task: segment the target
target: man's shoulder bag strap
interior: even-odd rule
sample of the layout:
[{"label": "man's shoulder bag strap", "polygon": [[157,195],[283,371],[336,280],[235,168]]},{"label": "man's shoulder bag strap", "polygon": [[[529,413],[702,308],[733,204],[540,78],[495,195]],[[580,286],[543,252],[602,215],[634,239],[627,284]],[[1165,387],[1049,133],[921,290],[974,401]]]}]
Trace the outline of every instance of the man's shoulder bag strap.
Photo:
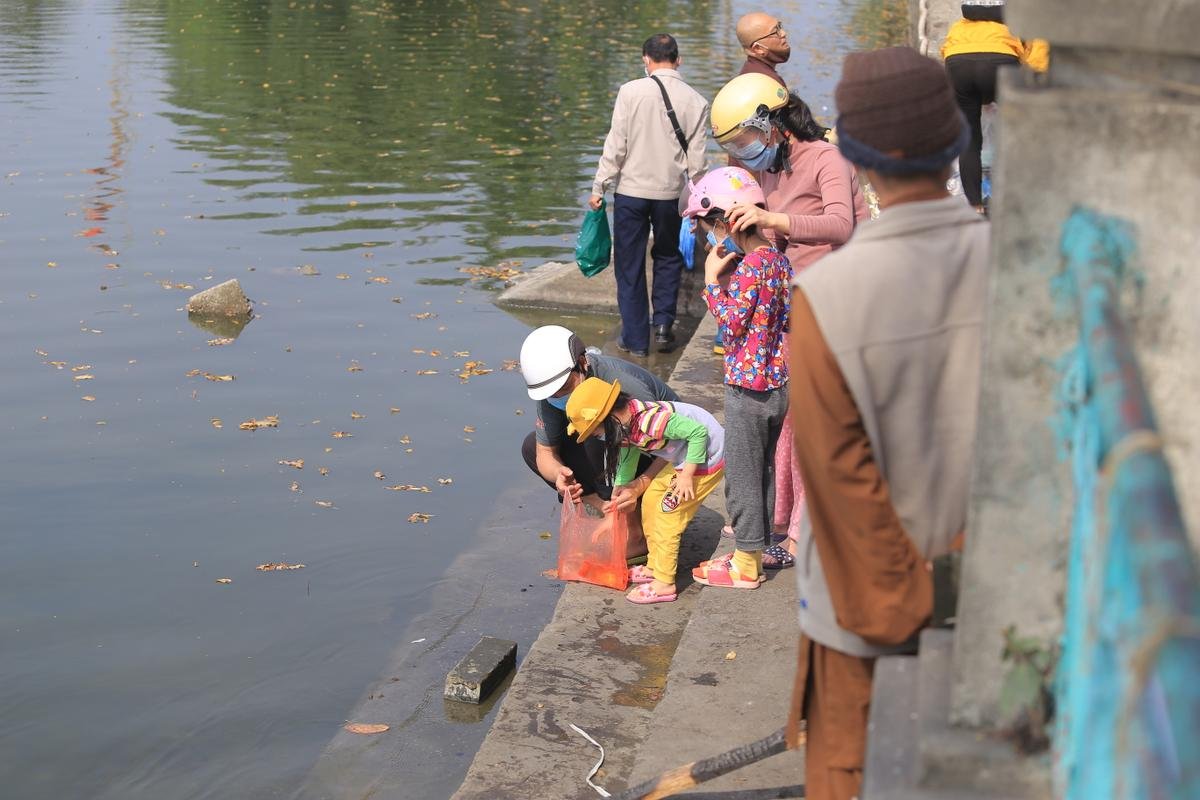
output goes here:
[{"label": "man's shoulder bag strap", "polygon": [[686,160],[688,150],[688,144],[687,139],[683,132],[670,100],[669,96],[661,80],[653,75],[648,76],[657,84],[662,96],[666,109],[667,114]]}]

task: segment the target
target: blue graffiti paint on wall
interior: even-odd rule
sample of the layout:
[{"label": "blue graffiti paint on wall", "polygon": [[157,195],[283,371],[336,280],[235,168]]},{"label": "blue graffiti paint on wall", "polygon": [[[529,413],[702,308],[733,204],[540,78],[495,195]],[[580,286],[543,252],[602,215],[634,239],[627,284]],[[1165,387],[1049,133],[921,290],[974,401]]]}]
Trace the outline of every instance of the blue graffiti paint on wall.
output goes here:
[{"label": "blue graffiti paint on wall", "polygon": [[1065,269],[1050,287],[1057,301],[1077,308],[1081,341],[1063,360],[1055,429],[1072,460],[1075,500],[1069,557],[1063,648],[1056,679],[1056,779],[1062,796],[1071,800],[1106,798],[1200,798],[1200,574],[1186,534],[1157,428],[1119,307],[1122,285],[1131,279],[1135,242],[1134,230],[1123,221],[1079,207],[1064,225],[1061,246]]}]

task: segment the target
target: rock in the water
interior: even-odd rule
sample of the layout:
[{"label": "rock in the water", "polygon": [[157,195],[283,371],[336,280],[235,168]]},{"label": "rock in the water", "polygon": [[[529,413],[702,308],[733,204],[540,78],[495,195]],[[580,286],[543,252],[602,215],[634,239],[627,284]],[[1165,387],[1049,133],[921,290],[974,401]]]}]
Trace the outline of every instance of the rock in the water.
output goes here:
[{"label": "rock in the water", "polygon": [[244,293],[237,279],[232,279],[195,294],[189,298],[186,308],[189,314],[205,316],[218,316],[238,318],[248,318],[251,311],[251,303]]},{"label": "rock in the water", "polygon": [[477,704],[482,702],[515,666],[517,646],[515,642],[484,636],[447,676],[443,695],[448,699]]}]

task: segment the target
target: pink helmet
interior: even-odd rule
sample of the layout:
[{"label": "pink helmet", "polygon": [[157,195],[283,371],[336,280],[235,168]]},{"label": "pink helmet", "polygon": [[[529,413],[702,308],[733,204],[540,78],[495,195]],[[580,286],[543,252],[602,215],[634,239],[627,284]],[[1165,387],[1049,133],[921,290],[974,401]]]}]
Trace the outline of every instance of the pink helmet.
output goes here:
[{"label": "pink helmet", "polygon": [[682,215],[686,217],[704,217],[713,209],[727,210],[737,203],[765,206],[765,197],[761,186],[747,170],[737,167],[721,167],[708,172],[697,182],[689,185],[690,195]]}]

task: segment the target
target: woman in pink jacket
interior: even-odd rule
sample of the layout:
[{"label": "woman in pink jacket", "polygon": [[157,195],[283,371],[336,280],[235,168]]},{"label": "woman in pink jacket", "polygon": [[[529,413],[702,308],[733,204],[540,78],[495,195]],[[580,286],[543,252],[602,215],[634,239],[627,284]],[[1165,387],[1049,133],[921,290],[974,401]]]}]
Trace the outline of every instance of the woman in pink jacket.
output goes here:
[{"label": "woman in pink jacket", "polygon": [[[785,254],[797,273],[848,241],[859,222],[869,217],[869,210],[854,169],[841,155],[837,147],[826,140],[827,129],[816,122],[806,102],[763,75],[745,74],[730,81],[714,98],[711,114],[714,137],[728,153],[757,174],[766,196],[766,209],[751,205],[737,205],[727,213],[733,231],[756,225]],[[787,533],[787,538],[764,551],[764,567],[781,568],[794,564],[794,547],[804,503],[804,488],[791,445],[776,448],[774,525],[776,533]],[[780,442],[793,442],[790,420],[781,434]]]}]

